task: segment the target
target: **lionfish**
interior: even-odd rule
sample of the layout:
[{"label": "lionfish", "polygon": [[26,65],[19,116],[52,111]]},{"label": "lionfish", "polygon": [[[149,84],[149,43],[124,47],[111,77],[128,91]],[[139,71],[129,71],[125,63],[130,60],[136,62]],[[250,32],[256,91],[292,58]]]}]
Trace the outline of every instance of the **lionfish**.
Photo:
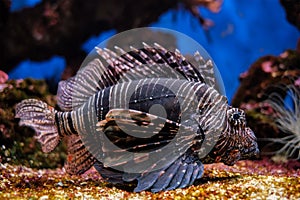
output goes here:
[{"label": "lionfish", "polygon": [[[257,156],[259,151],[254,133],[246,124],[246,118],[243,110],[229,106],[227,98],[215,89],[216,83],[212,61],[203,59],[199,52],[195,52],[194,58],[197,65],[188,62],[178,50],[172,52],[157,44],[151,46],[144,43],[144,47],[139,49],[133,48],[128,53],[116,46],[116,50],[120,55],[109,49],[95,48],[100,57],[92,60],[83,68],[78,71],[76,76],[60,82],[57,95],[58,104],[63,111],[58,111],[40,100],[32,99],[24,100],[16,106],[16,117],[20,119],[20,125],[30,126],[35,130],[37,139],[41,144],[43,152],[50,152],[56,147],[62,138],[67,138],[67,144],[68,154],[65,166],[66,171],[71,174],[81,174],[94,166],[104,179],[113,183],[125,183],[137,182],[134,192],[146,190],[154,192],[186,187],[191,185],[204,174],[204,163],[222,162],[228,165],[233,165],[236,161]],[[107,64],[103,64],[103,59]],[[169,150],[164,150],[169,146]]]}]

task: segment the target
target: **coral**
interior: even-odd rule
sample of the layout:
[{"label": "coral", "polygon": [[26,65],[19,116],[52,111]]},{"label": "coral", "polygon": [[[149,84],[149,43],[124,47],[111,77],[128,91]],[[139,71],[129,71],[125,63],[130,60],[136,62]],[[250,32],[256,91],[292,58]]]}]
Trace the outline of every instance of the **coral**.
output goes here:
[{"label": "coral", "polygon": [[262,102],[268,99],[270,95],[275,93],[283,99],[287,96],[287,90],[279,89],[278,85],[284,86],[289,84],[298,85],[300,84],[300,51],[299,50],[288,50],[277,56],[266,56],[259,59],[251,65],[248,71],[240,75],[240,79],[241,83],[232,100],[232,106],[239,107],[246,111],[248,125],[249,125],[259,139],[258,141],[259,147],[262,151],[260,152],[270,152],[278,150],[281,146],[280,144],[270,146],[268,141],[261,138],[281,138],[289,135],[281,131],[273,119],[267,116],[273,114],[273,110],[268,106],[263,106]]},{"label": "coral", "polygon": [[280,84],[287,85],[291,83],[291,80],[296,80],[300,75],[300,55],[299,51],[295,50],[288,50],[277,56],[265,56],[259,59],[254,63],[250,67],[248,71],[240,75],[240,79],[241,83],[239,87],[232,100],[233,106],[237,106],[248,107],[244,104],[249,104],[257,102],[261,102],[267,98],[269,94],[273,93],[278,88],[272,86]]},{"label": "coral", "polygon": [[[278,93],[271,94],[268,99],[263,102],[270,106],[273,111],[273,119],[276,123],[277,127],[283,132],[288,134],[287,136],[276,138],[266,138],[265,140],[284,145],[280,149],[274,152],[276,154],[282,155],[287,158],[293,158],[300,159],[300,89],[293,85],[288,85],[281,89],[287,92],[287,96],[284,100]],[[285,103],[285,99],[291,97],[292,102],[290,106],[286,101]]]},{"label": "coral", "polygon": [[4,72],[0,70],[0,84],[4,84],[8,79],[8,75]]},{"label": "coral", "polygon": [[50,168],[62,166],[65,156],[64,146],[62,144],[55,152],[48,154],[43,153],[33,137],[34,133],[32,129],[25,127],[20,127],[18,124],[18,120],[14,118],[15,113],[14,108],[15,104],[24,99],[31,98],[38,98],[54,106],[56,104],[54,96],[48,92],[48,87],[45,81],[39,80],[26,79],[24,80],[10,80],[0,85],[1,90],[0,93],[0,162],[3,163],[20,164],[32,167],[43,167]]}]

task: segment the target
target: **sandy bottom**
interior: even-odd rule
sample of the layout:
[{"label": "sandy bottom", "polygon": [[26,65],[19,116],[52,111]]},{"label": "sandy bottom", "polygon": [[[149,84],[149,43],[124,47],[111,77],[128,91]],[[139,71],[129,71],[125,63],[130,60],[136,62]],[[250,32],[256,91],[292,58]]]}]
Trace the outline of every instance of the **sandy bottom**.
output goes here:
[{"label": "sandy bottom", "polygon": [[115,186],[105,183],[93,168],[83,175],[79,176],[71,176],[66,174],[63,169],[56,169],[52,170],[46,169],[40,170],[28,168],[21,166],[14,166],[7,164],[0,164],[0,199],[39,199],[43,200],[48,199],[230,199],[300,199],[300,162],[294,161],[278,164],[267,158],[254,161],[239,161],[235,166],[227,166],[219,163],[215,164],[205,165],[205,173],[202,179],[196,182],[193,186],[183,189],[156,193],[154,194],[147,191],[139,193],[130,192],[134,185],[125,186]]}]

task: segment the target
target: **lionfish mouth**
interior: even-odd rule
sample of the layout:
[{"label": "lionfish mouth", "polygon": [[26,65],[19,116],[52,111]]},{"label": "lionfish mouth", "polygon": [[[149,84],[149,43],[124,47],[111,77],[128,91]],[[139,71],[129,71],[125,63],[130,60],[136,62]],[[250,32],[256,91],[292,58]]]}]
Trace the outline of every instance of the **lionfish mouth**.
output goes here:
[{"label": "lionfish mouth", "polygon": [[248,151],[244,152],[241,157],[241,160],[243,160],[251,158],[259,158],[260,152],[257,146],[253,146],[255,147],[248,149]]},{"label": "lionfish mouth", "polygon": [[224,164],[231,166],[235,164],[239,159],[240,161],[241,154],[239,150],[237,149],[232,150],[230,151],[228,156],[226,160],[224,160]]},{"label": "lionfish mouth", "polygon": [[248,151],[241,151],[237,149],[231,150],[228,155],[227,155],[225,160],[223,160],[224,164],[231,166],[235,164],[236,162],[240,160],[244,160],[252,158],[258,158],[260,153],[258,148],[255,146],[252,148],[246,150]]}]

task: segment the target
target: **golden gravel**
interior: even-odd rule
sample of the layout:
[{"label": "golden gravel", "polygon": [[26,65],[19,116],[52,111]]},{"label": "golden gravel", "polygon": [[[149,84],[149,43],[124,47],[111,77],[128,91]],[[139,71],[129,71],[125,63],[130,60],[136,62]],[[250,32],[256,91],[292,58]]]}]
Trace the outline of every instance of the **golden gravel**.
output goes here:
[{"label": "golden gravel", "polygon": [[202,179],[197,182],[192,186],[185,189],[180,189],[156,193],[146,191],[139,193],[130,192],[130,185],[125,188],[121,189],[109,184],[105,183],[98,174],[93,169],[81,176],[71,176],[66,174],[62,169],[50,170],[39,170],[28,168],[21,166],[14,166],[7,164],[0,164],[0,199],[38,199],[42,200],[53,199],[171,199],[179,200],[182,199],[300,199],[300,176],[299,162],[290,166],[288,165],[276,164],[266,158],[258,161],[240,161],[235,165],[231,167],[220,164],[205,165],[205,173]]}]

